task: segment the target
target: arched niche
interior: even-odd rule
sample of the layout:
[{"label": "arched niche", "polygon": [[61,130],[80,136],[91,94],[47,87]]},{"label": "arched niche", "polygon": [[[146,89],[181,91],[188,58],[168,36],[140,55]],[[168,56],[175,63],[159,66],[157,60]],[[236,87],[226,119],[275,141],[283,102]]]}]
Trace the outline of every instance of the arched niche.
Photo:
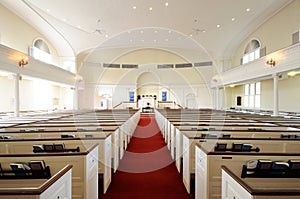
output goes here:
[{"label": "arched niche", "polygon": [[154,73],[150,72],[143,72],[138,76],[136,84],[137,86],[137,96],[145,97],[146,96],[158,96],[159,94],[159,84],[160,80],[159,79]]}]

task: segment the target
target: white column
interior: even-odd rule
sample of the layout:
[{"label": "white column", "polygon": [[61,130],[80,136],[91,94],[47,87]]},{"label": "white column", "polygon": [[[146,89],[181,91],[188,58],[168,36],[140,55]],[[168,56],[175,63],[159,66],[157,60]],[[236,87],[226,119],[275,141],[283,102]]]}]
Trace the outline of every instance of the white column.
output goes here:
[{"label": "white column", "polygon": [[274,74],[272,75],[273,77],[273,116],[278,116],[278,111],[279,113],[278,106],[279,106],[278,103],[279,105],[278,100],[278,81],[279,77],[278,74]]},{"label": "white column", "polygon": [[74,110],[78,110],[78,96],[79,98],[78,91],[78,86],[76,82],[73,95],[73,108]]},{"label": "white column", "polygon": [[21,116],[20,115],[20,102],[19,87],[20,75],[21,74],[17,73],[15,75],[15,101],[14,99],[15,105],[14,116],[17,117]]},{"label": "white column", "polygon": [[219,108],[219,89],[217,86],[215,89],[215,110],[218,110]]}]

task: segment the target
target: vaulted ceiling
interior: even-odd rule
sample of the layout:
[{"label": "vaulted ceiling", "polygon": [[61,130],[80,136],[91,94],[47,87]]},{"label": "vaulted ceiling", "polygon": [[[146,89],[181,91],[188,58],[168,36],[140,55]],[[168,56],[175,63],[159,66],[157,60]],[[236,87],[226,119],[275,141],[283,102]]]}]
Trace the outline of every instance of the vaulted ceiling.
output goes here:
[{"label": "vaulted ceiling", "polygon": [[131,48],[135,47],[142,48],[173,48],[185,50],[191,50],[196,49],[207,53],[210,57],[217,58],[233,53],[235,49],[245,38],[265,21],[276,13],[282,8],[292,1],[290,0],[187,0],[126,0],[128,1],[120,0],[1,0],[1,3],[29,23],[39,31],[46,36],[49,41],[55,46],[61,56],[75,56],[82,52],[88,51],[93,49],[114,48]]}]

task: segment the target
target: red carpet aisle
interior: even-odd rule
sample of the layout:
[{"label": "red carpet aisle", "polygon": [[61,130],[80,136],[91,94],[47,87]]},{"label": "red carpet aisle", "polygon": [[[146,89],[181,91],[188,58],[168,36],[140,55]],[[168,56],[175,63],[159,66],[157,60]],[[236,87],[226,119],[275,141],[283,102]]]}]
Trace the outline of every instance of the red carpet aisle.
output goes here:
[{"label": "red carpet aisle", "polygon": [[179,174],[172,159],[171,160],[170,152],[167,148],[157,124],[153,116],[146,114],[142,114],[134,135],[120,164],[118,171],[114,174],[111,185],[105,195],[101,195],[100,198],[111,199],[185,199],[189,199],[190,197],[186,191]]}]

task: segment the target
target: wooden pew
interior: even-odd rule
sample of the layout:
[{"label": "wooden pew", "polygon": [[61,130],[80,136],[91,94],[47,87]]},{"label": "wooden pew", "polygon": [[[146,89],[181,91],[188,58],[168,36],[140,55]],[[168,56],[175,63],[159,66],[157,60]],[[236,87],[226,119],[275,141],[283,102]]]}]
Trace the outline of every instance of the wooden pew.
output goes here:
[{"label": "wooden pew", "polygon": [[227,147],[231,147],[233,143],[248,143],[253,145],[253,147],[257,147],[263,152],[284,152],[288,153],[300,150],[300,140],[288,139],[272,138],[274,139],[266,138],[262,138],[248,137],[245,133],[245,137],[241,137],[221,138],[223,137],[215,138],[207,138],[199,136],[198,137],[193,134],[184,134],[183,139],[183,155],[182,163],[183,171],[182,173],[183,177],[183,181],[189,193],[190,191],[191,183],[191,179],[195,172],[195,145],[199,145],[203,144],[207,146],[210,145],[212,149],[217,143],[226,143]]},{"label": "wooden pew", "polygon": [[[132,135],[139,120],[139,111],[129,111],[128,115],[128,111],[118,110],[113,111],[99,111],[82,114],[79,114],[74,117],[70,116],[51,120],[43,121],[38,122],[24,125],[19,125],[8,128],[3,128],[2,131],[5,132],[14,132],[18,131],[35,132],[52,132],[56,131],[63,132],[67,133],[77,131],[86,131],[95,130],[99,129],[103,131],[115,131],[115,136],[112,137],[113,143],[115,145],[112,150],[113,166],[115,172],[118,167],[119,161],[123,156]],[[120,122],[116,122],[116,118],[117,120],[121,119]],[[98,118],[106,118],[105,120]]]},{"label": "wooden pew", "polygon": [[45,164],[50,167],[51,173],[55,173],[59,171],[63,167],[68,164],[73,165],[72,174],[72,199],[78,198],[83,199],[98,198],[98,145],[94,145],[85,151],[77,152],[66,152],[44,153],[27,153],[5,154],[0,154],[0,160],[3,170],[9,170],[9,164],[13,162],[18,162],[22,161],[24,162],[28,162],[32,160],[44,160]]},{"label": "wooden pew", "polygon": [[291,159],[300,159],[300,153],[294,152],[289,153],[287,152],[264,152],[263,150],[259,152],[241,152],[219,151],[215,151],[210,144],[206,145],[202,144],[196,144],[196,156],[195,187],[196,187],[195,192],[196,199],[221,199],[221,165],[224,165],[239,172],[243,171],[242,170],[242,165],[246,164],[248,160],[267,159],[274,161],[276,160],[287,161]]},{"label": "wooden pew", "polygon": [[90,147],[96,144],[98,145],[98,161],[99,159],[98,168],[98,173],[100,178],[103,183],[103,192],[105,193],[110,185],[111,179],[111,148],[112,150],[111,141],[111,134],[101,134],[96,137],[84,138],[69,138],[63,139],[59,137],[55,138],[43,138],[45,139],[31,137],[31,139],[26,139],[22,138],[20,139],[0,140],[0,153],[6,154],[25,153],[33,153],[33,145],[50,145],[54,143],[57,144],[63,144],[66,149],[76,149],[78,146],[80,150],[86,150]]},{"label": "wooden pew", "polygon": [[225,166],[222,166],[222,198],[248,199],[264,199],[268,198],[277,199],[293,199],[300,198],[300,180],[298,177],[292,178],[271,178],[273,177],[268,178],[264,177],[258,178],[241,178],[241,174],[235,169],[230,169]]},{"label": "wooden pew", "polygon": [[50,179],[3,179],[2,180],[0,176],[0,199],[13,199],[17,198],[30,199],[40,199],[59,198],[72,199],[72,165],[67,165],[57,172],[53,174]]}]

